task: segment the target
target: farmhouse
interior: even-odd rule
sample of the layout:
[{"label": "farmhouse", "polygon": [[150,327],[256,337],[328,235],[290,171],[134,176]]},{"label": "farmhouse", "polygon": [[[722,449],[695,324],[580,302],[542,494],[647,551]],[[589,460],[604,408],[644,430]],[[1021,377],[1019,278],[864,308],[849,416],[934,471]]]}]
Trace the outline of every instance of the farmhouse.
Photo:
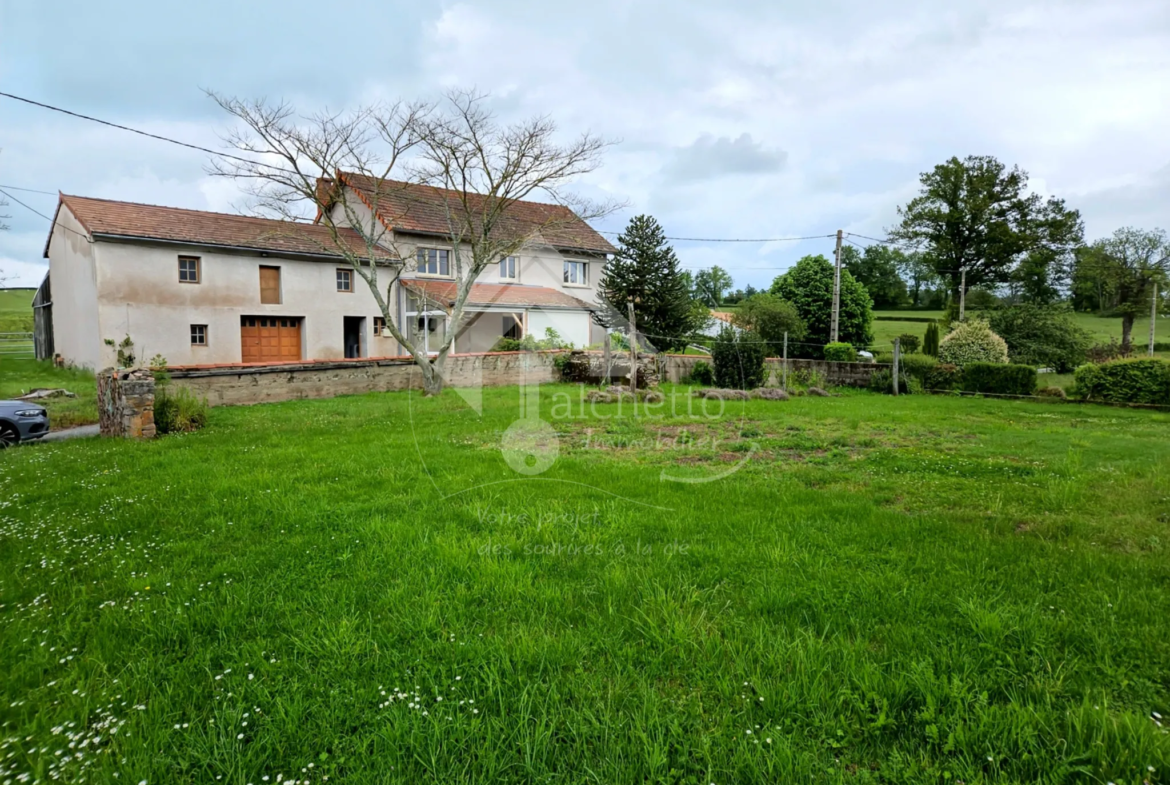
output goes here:
[{"label": "farmhouse", "polygon": [[[340,255],[320,214],[314,222],[295,222],[62,195],[45,249],[51,268],[42,287],[47,314],[37,340],[43,354],[60,354],[66,362],[95,369],[114,365],[118,345],[128,337],[140,362],[162,354],[171,366],[278,362],[396,356],[406,353],[383,324],[384,317],[371,290]],[[613,246],[564,206],[514,201],[504,213],[504,225],[530,239],[518,253],[489,266],[474,283],[459,325],[447,324],[459,285],[448,206],[465,195],[444,189],[344,175],[317,183],[336,226],[354,226],[354,218],[381,227],[372,255],[360,233],[344,227],[339,235],[365,263],[372,261],[379,276],[379,290],[400,332],[420,337],[428,352],[435,353],[449,329],[455,329],[454,352],[487,352],[502,337],[543,336],[550,327],[578,348],[601,340],[603,332],[590,317],[597,305],[597,282]]]}]

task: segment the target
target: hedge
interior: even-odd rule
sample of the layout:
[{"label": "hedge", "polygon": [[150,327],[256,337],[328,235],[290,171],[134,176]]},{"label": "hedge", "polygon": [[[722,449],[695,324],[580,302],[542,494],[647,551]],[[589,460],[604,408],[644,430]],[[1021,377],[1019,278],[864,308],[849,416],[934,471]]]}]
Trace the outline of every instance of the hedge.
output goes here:
[{"label": "hedge", "polygon": [[975,362],[964,366],[962,370],[961,386],[964,391],[1006,395],[1032,395],[1037,389],[1037,370],[1031,366],[1015,364],[985,363]]},{"label": "hedge", "polygon": [[823,354],[826,361],[839,362],[853,362],[857,360],[857,352],[851,344],[844,342],[834,342],[824,346]]},{"label": "hedge", "polygon": [[874,316],[875,321],[913,322],[918,323],[933,323],[937,321],[937,319],[933,317],[924,317],[882,316]]},{"label": "hedge", "polygon": [[1092,364],[1083,365],[1075,371],[1075,387],[1076,395],[1087,400],[1096,400],[1110,402],[1170,405],[1170,362],[1147,358],[1141,359],[1117,360],[1096,365]]}]

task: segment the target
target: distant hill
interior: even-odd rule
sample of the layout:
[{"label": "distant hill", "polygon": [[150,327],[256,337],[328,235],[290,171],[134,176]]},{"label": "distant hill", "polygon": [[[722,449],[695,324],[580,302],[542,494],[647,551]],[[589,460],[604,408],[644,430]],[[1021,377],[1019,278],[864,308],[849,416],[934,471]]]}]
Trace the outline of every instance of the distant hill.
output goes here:
[{"label": "distant hill", "polygon": [[33,332],[33,314],[31,304],[36,290],[32,288],[14,288],[12,289],[0,289],[0,332]]}]

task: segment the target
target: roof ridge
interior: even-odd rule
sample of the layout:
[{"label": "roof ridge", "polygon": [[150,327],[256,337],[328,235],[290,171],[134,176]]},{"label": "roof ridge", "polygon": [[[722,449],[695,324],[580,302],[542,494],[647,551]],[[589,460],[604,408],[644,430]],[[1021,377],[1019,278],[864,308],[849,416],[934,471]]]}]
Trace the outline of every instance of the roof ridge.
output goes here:
[{"label": "roof ridge", "polygon": [[317,225],[309,219],[301,220],[292,220],[223,212],[131,201],[62,193],[60,195],[61,202],[67,199],[73,199],[110,204],[178,211],[213,216],[223,218],[232,218],[271,223],[278,223],[305,226]]},{"label": "roof ridge", "polygon": [[[347,172],[343,170],[338,172],[340,178],[355,177],[371,181],[387,183],[415,188],[424,188],[439,192],[458,194],[459,190],[423,183],[413,183],[408,181],[385,178],[379,178],[355,172]],[[535,204],[553,208],[566,210],[572,213],[571,209],[566,205],[555,202],[550,202],[527,199],[513,199],[513,202],[523,204]],[[490,194],[484,194],[477,191],[470,191],[466,193],[483,198],[488,198]],[[335,178],[320,178],[332,182]],[[498,196],[494,198],[504,198]]]}]

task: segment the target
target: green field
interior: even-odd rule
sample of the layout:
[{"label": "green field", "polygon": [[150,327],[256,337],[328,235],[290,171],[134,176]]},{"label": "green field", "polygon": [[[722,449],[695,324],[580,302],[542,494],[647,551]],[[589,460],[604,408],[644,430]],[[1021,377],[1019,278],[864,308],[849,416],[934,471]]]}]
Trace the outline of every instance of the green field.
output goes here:
[{"label": "green field", "polygon": [[[887,321],[875,319],[873,323],[874,346],[888,350],[892,345],[893,339],[904,333],[914,334],[921,339],[925,331],[927,324],[919,322]],[[1084,329],[1091,334],[1095,342],[1106,342],[1111,338],[1121,340],[1121,321],[1120,317],[1104,318],[1088,313],[1077,312],[1075,316],[1077,323]],[[1150,317],[1146,316],[1135,320],[1133,331],[1133,341],[1139,347],[1145,347],[1148,339]],[[875,316],[889,317],[910,316],[917,318],[942,318],[943,311],[874,311]],[[1159,318],[1156,329],[1156,340],[1160,342],[1170,342],[1170,319]]]},{"label": "green field", "polygon": [[15,398],[37,388],[61,388],[73,393],[76,397],[58,397],[38,400],[37,404],[49,410],[52,431],[98,422],[96,381],[94,375],[86,370],[54,368],[50,363],[24,359],[5,359],[0,356],[0,400]]},{"label": "green field", "polygon": [[516,388],[485,389],[482,418],[450,390],[437,399],[394,393],[214,410],[205,431],[144,443],[84,439],[0,452],[0,648],[6,668],[1,705],[0,780],[149,783],[421,783],[1164,782],[1170,763],[1170,694],[1170,415],[1083,405],[869,394],[736,404],[708,419],[683,390],[652,416],[609,405],[578,412],[576,387],[541,386],[542,412],[559,434],[559,458],[545,474],[527,478],[507,468],[498,446],[520,409]]},{"label": "green field", "polygon": [[[34,289],[0,289],[0,333],[31,333],[33,329],[33,314],[31,304],[35,291]],[[14,353],[26,355],[30,357],[34,354],[32,340],[15,340],[11,337],[0,335],[0,352],[10,356]]]}]

